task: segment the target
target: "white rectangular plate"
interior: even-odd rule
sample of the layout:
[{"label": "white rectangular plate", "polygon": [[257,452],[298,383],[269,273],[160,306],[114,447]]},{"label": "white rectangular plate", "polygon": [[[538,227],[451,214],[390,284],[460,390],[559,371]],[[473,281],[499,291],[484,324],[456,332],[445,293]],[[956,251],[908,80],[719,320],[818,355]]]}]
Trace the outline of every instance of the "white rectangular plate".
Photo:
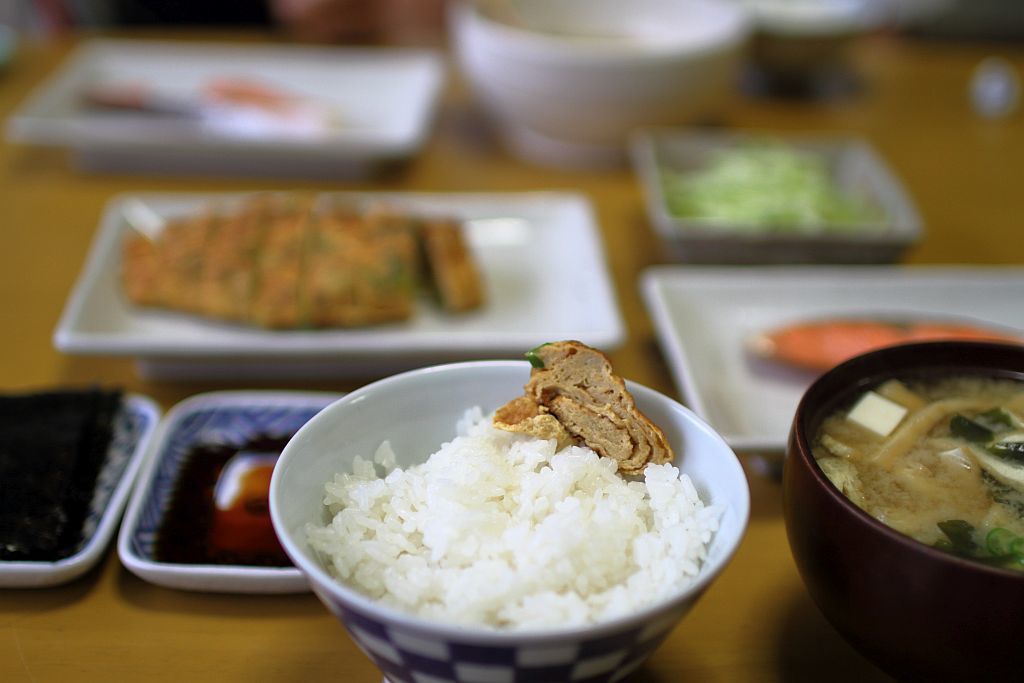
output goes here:
[{"label": "white rectangular plate", "polygon": [[483,273],[486,303],[480,310],[460,315],[446,314],[424,298],[409,321],[367,328],[275,331],[208,320],[196,316],[132,307],[122,294],[119,277],[121,242],[129,228],[124,212],[140,202],[161,217],[195,211],[215,200],[228,201],[241,195],[140,195],[119,197],[109,204],[88,258],[55,331],[55,346],[66,353],[134,356],[145,362],[143,372],[151,376],[323,375],[381,371],[450,360],[489,357],[518,357],[537,344],[570,337],[609,350],[623,341],[624,329],[605,261],[601,240],[589,202],[578,194],[545,192],[502,194],[336,194],[358,200],[387,200],[393,205],[412,212],[452,215],[465,219],[469,242]]},{"label": "white rectangular plate", "polygon": [[[41,85],[8,121],[8,137],[16,141],[70,147],[83,152],[99,165],[147,161],[154,169],[165,163],[186,171],[188,158],[197,160],[196,170],[218,170],[220,164],[234,161],[239,170],[259,170],[258,160],[277,162],[276,172],[286,172],[295,163],[308,162],[325,171],[333,164],[410,157],[425,142],[444,78],[443,64],[437,52],[419,49],[383,49],[116,40],[94,40],[79,48],[56,74]],[[342,125],[309,137],[266,134],[252,137],[227,135],[166,118],[92,111],[82,105],[81,94],[86,85],[101,83],[144,83],[170,95],[189,95],[214,78],[238,78],[253,80],[321,103],[338,111]]]},{"label": "white rectangular plate", "polygon": [[663,351],[685,403],[714,427],[736,450],[762,452],[783,451],[797,404],[815,374],[786,367],[750,355],[744,345],[751,336],[768,329],[810,319],[855,315],[954,317],[1019,330],[1024,338],[1024,268],[927,266],[765,267],[667,267],[651,268],[643,274],[642,289]]}]

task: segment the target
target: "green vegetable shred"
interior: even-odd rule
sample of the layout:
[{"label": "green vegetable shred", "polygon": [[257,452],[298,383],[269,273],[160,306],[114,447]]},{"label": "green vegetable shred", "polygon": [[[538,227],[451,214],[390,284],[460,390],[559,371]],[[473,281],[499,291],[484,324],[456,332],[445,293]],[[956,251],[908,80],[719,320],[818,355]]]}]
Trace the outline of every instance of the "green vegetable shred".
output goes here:
[{"label": "green vegetable shred", "polygon": [[864,202],[841,191],[835,183],[824,160],[813,154],[793,149],[780,142],[767,140],[739,145],[717,153],[703,169],[691,173],[663,169],[663,184],[669,211],[678,217],[698,220],[710,229],[725,228],[753,233],[773,232],[799,234],[836,233],[868,230],[877,232],[884,229],[881,216]]},{"label": "green vegetable shred", "polygon": [[533,368],[544,368],[544,363],[538,353],[539,349],[548,344],[546,343],[538,346],[528,351],[525,356]]},{"label": "green vegetable shred", "polygon": [[950,430],[953,435],[974,443],[982,443],[990,441],[994,436],[993,430],[976,421],[959,414],[955,414],[950,421]]},{"label": "green vegetable shred", "polygon": [[947,538],[934,545],[937,548],[956,555],[973,559],[989,565],[1005,568],[1024,568],[1024,538],[1005,528],[998,527],[990,530],[981,543],[975,537],[978,533],[974,526],[963,520],[955,519],[941,522],[937,525]]}]

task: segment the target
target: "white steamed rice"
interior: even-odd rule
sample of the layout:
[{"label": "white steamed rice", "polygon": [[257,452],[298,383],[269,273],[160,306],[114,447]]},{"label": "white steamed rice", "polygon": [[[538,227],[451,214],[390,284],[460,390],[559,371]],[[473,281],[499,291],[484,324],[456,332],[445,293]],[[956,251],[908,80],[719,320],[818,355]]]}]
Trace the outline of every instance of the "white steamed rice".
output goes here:
[{"label": "white steamed rice", "polygon": [[307,531],[310,543],[338,579],[379,602],[430,619],[504,629],[539,628],[588,624],[631,613],[682,589],[696,577],[721,513],[717,507],[703,505],[689,477],[670,464],[646,466],[643,481],[627,482],[615,473],[616,463],[584,447],[571,446],[555,453],[555,443],[499,430],[475,407],[457,424],[457,436],[421,464],[404,470],[395,467],[395,455],[385,441],[373,458],[387,475],[380,479],[375,464],[356,456],[351,474],[338,474],[326,485],[325,503],[333,519],[325,526],[310,525]]}]

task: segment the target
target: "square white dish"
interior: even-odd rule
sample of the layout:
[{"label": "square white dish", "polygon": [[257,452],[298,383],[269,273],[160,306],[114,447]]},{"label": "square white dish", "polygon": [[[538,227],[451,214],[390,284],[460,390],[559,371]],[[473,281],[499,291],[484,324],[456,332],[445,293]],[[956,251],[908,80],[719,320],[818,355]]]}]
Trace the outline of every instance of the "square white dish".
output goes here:
[{"label": "square white dish", "polygon": [[[853,136],[833,134],[738,131],[721,132],[696,129],[644,128],[635,131],[629,145],[634,168],[641,182],[650,224],[676,261],[699,264],[877,264],[898,262],[907,249],[922,239],[923,229],[916,208],[894,173],[866,140]],[[704,168],[719,152],[741,145],[772,140],[787,149],[821,159],[834,186],[844,194],[857,199],[879,215],[878,225],[867,224],[841,232],[822,229],[801,233],[794,230],[754,229],[748,226],[717,225],[697,217],[680,217],[671,212],[666,198],[664,172],[692,173]]]},{"label": "square white dish", "polygon": [[899,266],[797,267],[687,267],[659,266],[643,272],[641,289],[662,349],[684,402],[714,427],[735,450],[750,452],[783,452],[797,404],[816,374],[751,356],[746,345],[751,336],[768,329],[808,320],[843,316],[870,316],[956,318],[1024,333],[1024,269],[1011,267]]},{"label": "square white dish", "polygon": [[608,350],[622,343],[624,331],[592,209],[585,197],[573,193],[539,192],[499,194],[331,194],[356,200],[387,200],[394,206],[416,212],[454,215],[466,221],[467,238],[483,274],[486,302],[481,309],[457,316],[445,314],[426,301],[420,303],[410,321],[368,328],[276,331],[223,323],[170,312],[132,308],[121,293],[119,278],[121,240],[129,227],[124,213],[140,203],[162,217],[194,210],[228,195],[144,195],[120,197],[109,204],[86,262],[55,331],[55,347],[66,353],[133,356],[140,360],[139,371],[150,377],[324,376],[379,373],[448,360],[490,357],[520,357],[529,348],[554,339],[574,338]]},{"label": "square white dish", "polygon": [[[411,157],[427,138],[444,80],[443,61],[435,51],[420,49],[355,48],[96,39],[78,48],[55,74],[37,88],[8,120],[7,139],[18,142],[68,147],[78,152],[80,164],[91,169],[254,174],[349,174],[366,170],[376,163]],[[100,111],[82,106],[83,89],[102,83],[142,83],[168,98],[188,97],[215,78],[250,79],[335,109],[342,123],[306,137],[263,131],[262,135],[235,135],[196,126],[194,122],[149,114]]]},{"label": "square white dish", "polygon": [[[153,584],[184,590],[241,593],[294,593],[308,590],[306,579],[294,566],[268,567],[233,564],[195,564],[161,561],[156,558],[156,544],[162,521],[172,504],[175,487],[189,457],[204,457],[202,453],[193,455],[192,450],[197,445],[222,444],[241,447],[258,434],[288,438],[321,409],[338,398],[339,394],[315,392],[227,391],[195,395],[175,405],[161,422],[145,459],[118,538],[118,551],[121,561],[132,573]],[[205,533],[197,519],[196,536]]]},{"label": "square white dish", "polygon": [[98,477],[90,509],[83,526],[83,536],[76,553],[54,562],[32,561],[0,561],[0,588],[31,588],[52,586],[68,582],[80,576],[98,563],[117,529],[146,451],[155,433],[160,416],[160,410],[153,401],[140,395],[126,394],[123,398],[121,407],[114,419],[112,440]]}]

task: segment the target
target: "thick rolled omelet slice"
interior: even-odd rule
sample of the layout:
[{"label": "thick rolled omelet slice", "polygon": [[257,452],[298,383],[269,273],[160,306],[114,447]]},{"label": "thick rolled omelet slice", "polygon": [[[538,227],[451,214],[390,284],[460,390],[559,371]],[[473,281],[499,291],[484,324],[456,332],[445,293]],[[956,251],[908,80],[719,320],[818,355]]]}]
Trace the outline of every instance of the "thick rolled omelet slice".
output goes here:
[{"label": "thick rolled omelet slice", "polygon": [[663,432],[638,409],[623,380],[614,373],[610,362],[605,354],[580,342],[571,340],[544,344],[527,354],[533,366],[524,394],[498,409],[492,422],[499,428],[558,440],[560,447],[568,440],[586,445],[599,454],[617,460],[619,471],[624,474],[639,474],[648,463],[662,464],[673,460],[673,452]]}]

